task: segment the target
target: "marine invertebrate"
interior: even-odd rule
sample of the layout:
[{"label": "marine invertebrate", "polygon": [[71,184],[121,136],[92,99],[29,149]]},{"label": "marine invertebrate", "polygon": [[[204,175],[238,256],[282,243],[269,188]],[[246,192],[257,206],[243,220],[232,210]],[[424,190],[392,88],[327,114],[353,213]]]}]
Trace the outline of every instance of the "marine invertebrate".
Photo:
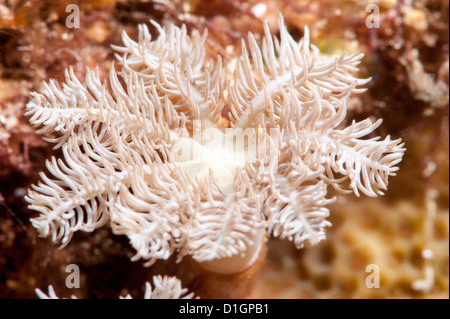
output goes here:
[{"label": "marine invertebrate", "polygon": [[[192,293],[188,293],[187,288],[182,288],[181,283],[178,278],[174,277],[163,276],[153,276],[153,290],[151,284],[146,281],[145,287],[145,291],[143,299],[192,299],[195,295]],[[38,297],[42,299],[60,299],[56,294],[52,285],[48,286],[48,294],[46,294],[37,288],[35,291]],[[122,299],[133,299],[129,293],[128,295],[120,297]],[[77,296],[71,296],[72,299],[77,299]]]},{"label": "marine invertebrate", "polygon": [[[350,94],[360,92],[367,81],[353,76],[363,55],[357,53],[332,57],[323,56],[309,41],[308,28],[301,42],[295,42],[288,32],[280,15],[280,39],[273,38],[266,23],[261,47],[251,33],[234,68],[223,67],[221,59],[207,61],[204,43],[207,35],[195,32],[189,37],[185,27],[170,26],[166,30],[153,22],[160,35],[153,40],[146,25],[139,26],[139,40],[134,42],[124,33],[122,47],[115,47],[122,68],[119,74],[111,67],[108,89],[95,71],[88,71],[85,84],[81,83],[69,68],[63,86],[52,80],[45,84],[41,93],[35,93],[26,108],[31,123],[63,152],[64,159],[53,158],[46,164],[53,178],[41,173],[42,180],[29,191],[27,198],[31,208],[41,213],[31,221],[42,235],[67,244],[76,230],[91,231],[109,222],[114,233],[127,235],[137,252],[134,259],[145,258],[148,264],[176,253],[179,259],[188,254],[214,272],[231,273],[242,271],[257,259],[265,233],[293,240],[297,248],[316,244],[325,238],[325,227],[329,226],[327,205],[334,199],[326,197],[329,185],[341,192],[377,196],[387,189],[388,177],[394,175],[404,151],[400,140],[372,138],[362,140],[382,123],[380,119],[374,123],[369,119],[341,128],[346,115],[346,102]],[[220,126],[220,116],[225,105],[230,106],[229,120],[231,129]]]}]

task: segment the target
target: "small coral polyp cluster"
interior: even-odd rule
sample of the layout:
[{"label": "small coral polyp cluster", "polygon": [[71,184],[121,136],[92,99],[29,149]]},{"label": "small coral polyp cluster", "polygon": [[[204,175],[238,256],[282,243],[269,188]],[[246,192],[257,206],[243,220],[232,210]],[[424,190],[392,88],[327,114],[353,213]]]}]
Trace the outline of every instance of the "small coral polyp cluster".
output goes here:
[{"label": "small coral polyp cluster", "polygon": [[[143,299],[190,299],[194,298],[194,294],[188,292],[187,288],[182,288],[181,282],[175,277],[169,277],[153,276],[153,289],[149,282],[145,282],[145,291]],[[41,299],[60,299],[56,293],[52,285],[48,286],[48,295],[39,289],[35,289],[37,296]],[[126,294],[128,295],[118,297],[121,299],[134,299],[130,294]],[[71,299],[78,299],[78,297],[72,294]]]},{"label": "small coral polyp cluster", "polygon": [[[357,53],[331,57],[321,55],[317,47],[310,44],[308,29],[297,43],[288,32],[280,15],[279,38],[272,37],[267,22],[261,44],[249,33],[247,44],[242,40],[242,53],[231,67],[219,57],[215,60],[206,60],[205,44],[207,33],[189,35],[185,27],[172,26],[165,28],[151,22],[160,34],[153,40],[146,25],[139,26],[139,40],[134,42],[124,33],[122,46],[114,46],[122,70],[117,74],[113,65],[109,77],[109,86],[101,81],[97,72],[88,71],[85,82],[80,82],[69,68],[66,74],[66,82],[61,85],[52,80],[44,84],[41,93],[35,93],[26,108],[31,123],[63,152],[63,158],[49,160],[47,166],[51,176],[41,173],[42,181],[32,187],[27,196],[30,207],[41,214],[31,221],[41,235],[67,244],[76,230],[91,231],[109,222],[114,233],[127,235],[136,251],[135,259],[144,258],[148,265],[176,254],[179,260],[186,255],[218,272],[240,272],[254,262],[266,235],[290,239],[299,248],[316,244],[325,238],[329,212],[327,205],[334,200],[326,196],[330,185],[340,192],[377,196],[387,189],[388,177],[394,175],[405,151],[400,140],[364,138],[381,124],[381,120],[373,122],[369,119],[343,127],[349,95],[363,91],[368,80],[355,78],[362,55]],[[222,112],[228,107],[229,128],[223,128]],[[228,260],[227,267],[219,266]]]}]

